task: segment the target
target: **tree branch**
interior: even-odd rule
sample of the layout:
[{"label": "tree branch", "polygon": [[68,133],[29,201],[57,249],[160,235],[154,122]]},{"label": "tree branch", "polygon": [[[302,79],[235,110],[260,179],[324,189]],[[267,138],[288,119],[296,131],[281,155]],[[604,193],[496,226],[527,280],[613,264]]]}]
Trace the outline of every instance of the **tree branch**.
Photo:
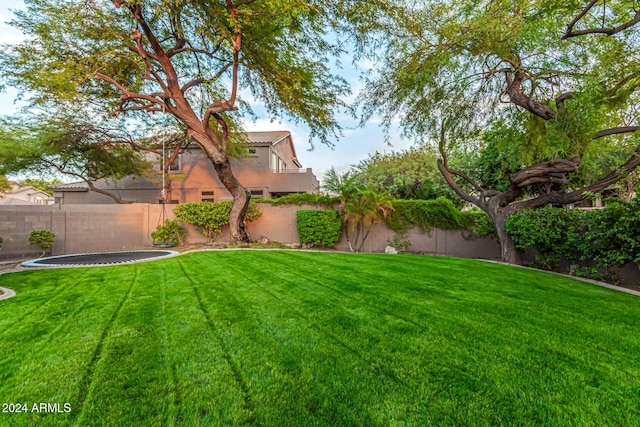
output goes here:
[{"label": "tree branch", "polygon": [[574,31],[574,27],[578,22],[581,19],[590,11],[597,2],[597,0],[592,0],[568,26],[562,38],[563,39],[567,39],[573,37],[577,37],[590,34],[603,34],[610,36],[621,32],[637,24],[640,20],[640,10],[636,11],[632,19],[616,27],[610,28],[598,27]]},{"label": "tree branch", "polygon": [[66,170],[64,165],[61,166],[49,161],[43,160],[45,163],[59,171],[60,173],[78,178],[85,182],[88,186],[90,190],[109,197],[119,204],[128,204],[134,202],[125,200],[110,192],[95,187],[92,179],[88,178],[81,174],[67,170]]},{"label": "tree branch", "polygon": [[546,205],[550,203],[567,204],[579,202],[585,198],[585,193],[592,192],[590,193],[600,192],[613,184],[623,179],[636,169],[640,164],[640,146],[638,146],[633,155],[617,170],[611,173],[597,182],[573,191],[567,192],[561,191],[557,191],[542,195],[538,197],[516,203],[513,205],[516,210],[528,208],[535,209]]},{"label": "tree branch", "polygon": [[531,95],[528,96],[521,92],[521,86],[526,77],[519,72],[515,72],[515,77],[511,75],[514,73],[506,72],[505,76],[507,84],[506,92],[509,97],[510,102],[525,109],[534,114],[546,120],[552,119],[556,116],[556,112],[550,108],[532,99],[533,89]]},{"label": "tree branch", "polygon": [[593,139],[603,138],[602,137],[619,134],[630,133],[638,131],[640,127],[636,126],[628,126],[624,127],[619,127],[602,130],[596,133],[596,134]]},{"label": "tree branch", "polygon": [[511,174],[509,178],[511,183],[521,188],[535,183],[544,182],[552,182],[549,178],[550,174],[559,174],[554,177],[561,181],[563,179],[559,176],[568,173],[575,172],[579,169],[580,161],[579,157],[574,159],[563,159],[552,161],[541,162],[532,166],[526,168],[518,172]]},{"label": "tree branch", "polygon": [[438,168],[449,185],[459,197],[468,202],[473,204],[477,206],[481,206],[481,200],[478,198],[470,195],[463,191],[458,185],[452,177],[452,173],[448,167],[446,167],[442,159],[438,159],[437,164]]}]

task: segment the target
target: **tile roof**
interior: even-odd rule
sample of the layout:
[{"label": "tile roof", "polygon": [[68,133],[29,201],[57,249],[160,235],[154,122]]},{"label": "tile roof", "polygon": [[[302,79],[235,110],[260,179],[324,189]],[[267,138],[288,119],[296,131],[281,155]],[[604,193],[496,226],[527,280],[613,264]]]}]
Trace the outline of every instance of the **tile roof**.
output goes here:
[{"label": "tile roof", "polygon": [[38,204],[27,201],[19,199],[8,197],[0,199],[0,205],[36,205]]},{"label": "tile roof", "polygon": [[274,144],[292,135],[289,131],[261,131],[259,132],[246,132],[247,138],[249,143],[267,143]]},{"label": "tile roof", "polygon": [[87,190],[90,188],[88,186],[85,182],[81,181],[80,182],[68,183],[49,186],[48,188],[52,190],[62,189],[69,190],[77,190],[82,191]]}]

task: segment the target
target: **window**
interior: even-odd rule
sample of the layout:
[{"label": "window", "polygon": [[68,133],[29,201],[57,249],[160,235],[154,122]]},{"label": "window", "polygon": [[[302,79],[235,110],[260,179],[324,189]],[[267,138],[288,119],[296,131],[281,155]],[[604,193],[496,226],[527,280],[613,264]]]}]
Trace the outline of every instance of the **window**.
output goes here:
[{"label": "window", "polygon": [[204,202],[213,202],[215,201],[213,195],[214,197],[214,191],[213,191],[207,190],[209,191],[201,191],[201,201]]},{"label": "window", "polygon": [[[177,172],[181,170],[181,155],[178,155],[174,160],[169,166],[168,171],[171,172]],[[162,171],[162,159],[159,166],[159,170]]]},{"label": "window", "polygon": [[251,196],[253,198],[263,198],[264,192],[263,190],[250,190]]},{"label": "window", "polygon": [[248,154],[253,157],[257,155],[257,150],[254,148],[249,148],[248,150]]},{"label": "window", "polygon": [[36,203],[38,205],[43,205],[44,203],[44,198],[41,196],[37,196],[35,197],[34,198],[34,203]]},{"label": "window", "polygon": [[[177,200],[168,200],[166,204],[179,204],[179,201]],[[162,204],[164,200],[160,199],[158,200],[158,204]]]}]

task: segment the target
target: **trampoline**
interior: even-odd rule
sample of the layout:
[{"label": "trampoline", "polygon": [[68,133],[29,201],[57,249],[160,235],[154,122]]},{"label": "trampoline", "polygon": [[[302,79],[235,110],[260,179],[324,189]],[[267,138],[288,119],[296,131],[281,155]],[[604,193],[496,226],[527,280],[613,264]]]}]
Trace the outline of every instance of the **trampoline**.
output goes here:
[{"label": "trampoline", "polygon": [[71,266],[95,266],[119,264],[161,258],[171,256],[179,252],[166,250],[142,250],[138,251],[132,251],[110,252],[79,254],[66,255],[35,259],[21,263],[22,267],[48,267]]}]

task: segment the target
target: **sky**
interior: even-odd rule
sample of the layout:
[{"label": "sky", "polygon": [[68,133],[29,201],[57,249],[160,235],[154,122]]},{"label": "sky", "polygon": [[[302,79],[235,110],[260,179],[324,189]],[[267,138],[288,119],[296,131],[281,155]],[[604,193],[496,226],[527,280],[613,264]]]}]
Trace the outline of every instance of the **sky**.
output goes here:
[{"label": "sky", "polygon": [[[330,147],[315,141],[313,151],[309,142],[309,130],[304,126],[297,125],[285,117],[277,118],[273,120],[264,113],[264,109],[258,104],[251,104],[259,118],[255,121],[245,121],[245,128],[249,131],[291,130],[296,150],[297,156],[304,168],[312,168],[318,179],[322,179],[324,173],[333,166],[339,172],[343,172],[375,152],[387,152],[393,150],[400,150],[410,146],[410,141],[400,138],[397,131],[392,128],[390,141],[391,145],[386,143],[384,133],[378,124],[379,120],[374,119],[362,127],[358,126],[358,121],[346,115],[339,116],[339,122],[343,129],[343,136],[339,139],[331,142],[335,145]],[[22,34],[5,23],[13,18],[12,10],[23,8],[24,4],[19,0],[2,0],[0,7],[0,44],[10,44],[20,42],[23,38]],[[4,92],[0,92],[0,115],[11,115],[16,113],[20,107],[20,103],[16,101],[17,91],[9,86]],[[358,71],[347,61],[342,61],[342,68],[339,73],[350,83],[354,96],[362,86]]]}]

